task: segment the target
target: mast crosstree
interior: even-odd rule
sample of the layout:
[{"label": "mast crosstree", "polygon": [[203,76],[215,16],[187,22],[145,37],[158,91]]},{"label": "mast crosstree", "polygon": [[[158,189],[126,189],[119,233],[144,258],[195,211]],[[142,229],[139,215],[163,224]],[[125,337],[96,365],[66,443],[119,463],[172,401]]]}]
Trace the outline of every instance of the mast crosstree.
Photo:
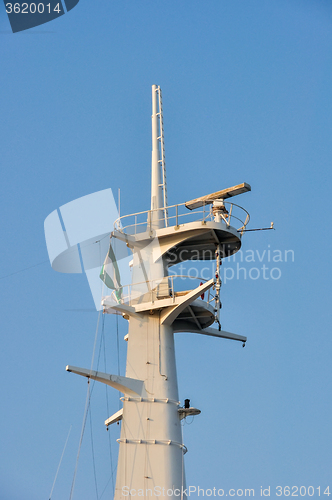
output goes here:
[{"label": "mast crosstree", "polygon": [[[198,414],[200,410],[180,407],[175,359],[174,332],[189,332],[246,342],[246,337],[222,330],[219,322],[221,277],[220,270],[222,259],[240,250],[242,234],[249,220],[249,214],[239,206],[224,200],[250,190],[250,186],[245,183],[174,206],[167,206],[167,193],[161,88],[155,84],[152,88],[152,147],[151,208],[145,212],[120,217],[116,222],[111,236],[126,243],[133,253],[132,270],[132,282],[102,299],[104,313],[118,312],[129,322],[126,375],[122,377],[68,366],[67,370],[107,384],[122,392],[123,409],[117,412],[106,421],[107,426],[122,419],[115,496],[115,500],[138,495],[141,490],[144,496],[159,496],[162,489],[173,491],[173,498],[184,498],[185,478],[183,457],[187,449],[182,441],[181,419],[190,414]],[[196,284],[193,278],[170,274],[171,266],[190,259],[203,260],[216,260],[216,275],[209,280],[200,279]],[[217,328],[211,327],[216,322]]]}]

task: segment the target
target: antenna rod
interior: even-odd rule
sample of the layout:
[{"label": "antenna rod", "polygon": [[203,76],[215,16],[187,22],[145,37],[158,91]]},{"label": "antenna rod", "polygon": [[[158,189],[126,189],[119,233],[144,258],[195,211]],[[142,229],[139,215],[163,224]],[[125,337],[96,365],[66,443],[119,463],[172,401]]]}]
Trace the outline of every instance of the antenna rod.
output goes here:
[{"label": "antenna rod", "polygon": [[161,183],[161,175],[159,161],[159,150],[158,117],[158,93],[159,87],[153,84],[152,89],[152,154],[151,177],[151,195],[152,225],[155,228],[163,227],[162,213],[160,209],[163,207]]}]

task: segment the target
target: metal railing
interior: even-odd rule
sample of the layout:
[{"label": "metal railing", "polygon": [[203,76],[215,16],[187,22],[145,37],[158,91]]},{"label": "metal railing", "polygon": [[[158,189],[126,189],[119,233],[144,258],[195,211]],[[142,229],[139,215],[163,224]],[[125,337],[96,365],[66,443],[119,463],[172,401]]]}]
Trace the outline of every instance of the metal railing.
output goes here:
[{"label": "metal railing", "polygon": [[[114,224],[115,230],[123,233],[135,235],[153,229],[154,225],[158,225],[159,221],[165,222],[164,210],[167,209],[168,217],[168,226],[178,226],[190,222],[203,221],[213,221],[214,217],[211,204],[203,206],[201,210],[196,210],[190,211],[185,207],[185,203],[174,205],[154,210],[150,210],[122,216],[117,219]],[[242,225],[236,230],[242,233],[250,219],[249,213],[242,207],[234,203],[224,202],[228,212],[225,214],[219,213],[228,228],[233,220],[237,226],[239,222]]]},{"label": "metal railing", "polygon": [[[112,291],[111,297],[115,304],[121,304],[134,305],[146,302],[155,302],[162,299],[171,298],[174,304],[176,297],[177,297],[191,291],[199,286],[197,283],[194,287],[191,286],[193,279],[202,283],[209,281],[209,280],[194,276],[186,275],[170,275],[159,279],[125,285]],[[214,286],[212,287],[204,293],[204,301],[209,304],[215,300]]]}]

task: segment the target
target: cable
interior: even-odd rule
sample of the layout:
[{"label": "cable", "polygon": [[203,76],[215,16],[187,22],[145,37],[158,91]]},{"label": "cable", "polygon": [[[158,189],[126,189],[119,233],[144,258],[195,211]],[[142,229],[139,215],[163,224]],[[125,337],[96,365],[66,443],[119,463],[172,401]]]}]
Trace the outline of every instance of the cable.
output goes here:
[{"label": "cable", "polygon": [[[117,344],[117,356],[118,372],[119,377],[120,375],[120,364],[119,347],[119,335],[118,320],[118,316],[116,313],[116,326]],[[120,399],[121,395],[120,390],[119,393],[119,411],[121,408],[121,401]]]},{"label": "cable", "polygon": [[[92,417],[91,406],[91,398],[94,387],[96,381],[94,379],[93,381],[90,393],[90,398],[88,410],[89,414],[90,426],[90,435],[91,439],[92,457],[93,463],[94,479],[97,499],[98,500],[99,498],[97,480],[96,472],[95,459],[94,449],[93,438]],[[104,331],[104,324],[105,318],[103,314],[102,319],[102,331],[99,348],[96,370],[98,373],[99,364],[100,360],[102,343],[103,339]]]},{"label": "cable", "polygon": [[[106,489],[107,486],[110,480],[112,480],[112,488],[114,493],[114,484],[113,463],[113,458],[112,454],[111,437],[109,432],[108,436],[110,455],[111,476],[109,479],[100,497],[101,498]],[[104,355],[104,365],[105,373],[107,373],[106,358],[106,342],[104,330],[104,316],[103,314],[102,333],[103,347],[105,348],[103,349]],[[110,413],[109,408],[108,389],[107,385],[105,385],[106,396],[106,400],[107,414],[108,416]]]},{"label": "cable", "polygon": [[[88,386],[83,419],[80,439],[78,449],[76,461],[69,499],[72,500],[78,467],[78,463],[86,425],[88,414],[90,418],[91,442],[93,458],[93,463],[95,483],[97,498],[99,500],[104,493],[111,479],[114,492],[114,473],[112,451],[110,438],[109,434],[110,457],[111,465],[111,475],[100,497],[98,495],[98,490],[96,474],[94,452],[91,415],[90,403],[95,381],[94,379],[90,390],[90,379],[88,379]],[[104,353],[105,373],[106,371],[105,335],[104,330],[105,318],[103,314],[102,319],[102,331],[97,362],[97,372],[99,366],[102,344],[104,347]],[[95,336],[92,356],[90,372],[92,371],[95,355],[101,312],[99,311]],[[117,355],[118,373],[120,376],[119,336],[118,317],[116,314],[117,347]],[[109,414],[108,394],[106,391],[107,410]],[[121,401],[119,399],[119,405],[121,405]]]},{"label": "cable", "polygon": [[49,500],[51,500],[51,499],[55,485],[58,474],[61,464],[65,451],[68,441],[69,437],[72,427],[72,425],[71,424],[63,450],[58,467],[56,473],[52,488],[50,493]]},{"label": "cable", "polygon": [[113,476],[113,472],[112,470],[112,474],[109,478],[106,484],[104,489],[101,494],[99,498],[99,500],[101,500],[101,499],[103,496],[106,490],[109,483]]},{"label": "cable", "polygon": [[119,377],[120,375],[120,367],[119,350],[119,335],[118,320],[118,316],[116,313],[116,324],[117,342],[117,356],[118,372]]},{"label": "cable", "polygon": [[90,404],[90,381],[88,378],[88,388],[86,398],[84,413],[82,425],[81,433],[78,450],[77,454],[76,461],[73,478],[71,488],[69,499],[70,500],[71,500],[73,495],[77,472],[79,456],[80,456],[80,452],[84,434],[87,417],[89,402]]},{"label": "cable", "polygon": [[42,262],[41,262],[23,269],[20,270],[0,277],[0,280],[6,278],[20,273],[25,271],[36,267],[46,263],[49,263],[49,260],[47,260]]},{"label": "cable", "polygon": [[95,463],[94,448],[93,440],[92,423],[91,409],[91,405],[89,405],[89,411],[90,429],[91,444],[92,452],[93,465],[94,477],[96,493],[97,500],[99,499],[97,482],[96,471]]},{"label": "cable", "polygon": [[[88,379],[88,385],[85,405],[81,433],[78,449],[73,477],[70,494],[69,500],[71,500],[73,495],[76,478],[80,453],[85,429],[87,418],[92,392],[92,389],[90,393],[90,379]],[[99,311],[96,330],[93,349],[90,372],[92,372],[93,365],[98,334],[99,324],[101,311]],[[92,388],[93,390],[93,385]]]},{"label": "cable", "polygon": [[[50,262],[49,260],[45,260],[36,264],[22,269],[6,275],[2,276],[0,276],[0,280],[3,279],[7,278],[14,275],[18,274],[25,271],[39,266]],[[107,237],[109,237],[109,234],[106,234],[104,237],[96,241],[87,243],[87,244],[80,245],[81,249],[82,247],[84,248],[93,244],[98,243]],[[100,259],[101,261],[101,257],[100,255]]]}]

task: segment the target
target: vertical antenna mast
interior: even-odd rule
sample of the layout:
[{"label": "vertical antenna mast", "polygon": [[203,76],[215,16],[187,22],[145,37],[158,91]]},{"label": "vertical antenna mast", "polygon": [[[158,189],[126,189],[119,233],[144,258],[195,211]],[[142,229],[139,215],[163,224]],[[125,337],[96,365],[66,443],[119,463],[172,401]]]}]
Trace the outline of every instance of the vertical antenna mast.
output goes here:
[{"label": "vertical antenna mast", "polygon": [[152,220],[154,227],[159,227],[168,226],[167,197],[166,172],[164,138],[162,102],[162,94],[159,86],[153,85],[152,88],[152,171],[151,200]]},{"label": "vertical antenna mast", "polygon": [[162,186],[163,194],[164,210],[165,226],[168,227],[168,212],[167,208],[168,204],[167,197],[167,193],[166,170],[165,154],[164,137],[163,115],[162,100],[162,91],[159,85],[157,90],[159,97],[159,128],[160,134],[158,138],[160,141],[160,156],[159,163],[161,164],[162,176]]}]

